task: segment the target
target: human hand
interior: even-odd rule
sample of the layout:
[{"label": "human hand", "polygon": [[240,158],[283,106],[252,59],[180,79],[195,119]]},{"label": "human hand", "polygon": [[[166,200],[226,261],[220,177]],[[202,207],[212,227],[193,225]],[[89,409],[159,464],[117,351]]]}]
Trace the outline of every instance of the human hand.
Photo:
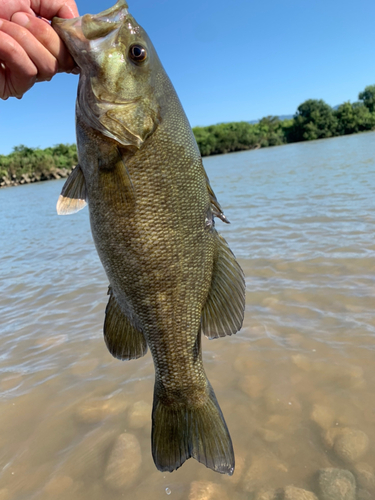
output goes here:
[{"label": "human hand", "polygon": [[47,21],[56,16],[69,19],[78,16],[78,11],[74,0],[0,0],[0,99],[6,99],[12,96],[19,98],[37,82],[49,80],[58,72],[72,72],[75,68],[75,64],[62,41]]}]

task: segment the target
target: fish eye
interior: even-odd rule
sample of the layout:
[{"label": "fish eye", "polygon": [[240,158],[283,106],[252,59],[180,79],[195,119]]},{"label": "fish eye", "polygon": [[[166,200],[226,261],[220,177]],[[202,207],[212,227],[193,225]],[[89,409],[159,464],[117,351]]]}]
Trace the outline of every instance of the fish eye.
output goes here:
[{"label": "fish eye", "polygon": [[147,53],[146,49],[142,46],[137,44],[133,44],[129,49],[129,56],[132,61],[138,63],[143,62],[147,57]]}]

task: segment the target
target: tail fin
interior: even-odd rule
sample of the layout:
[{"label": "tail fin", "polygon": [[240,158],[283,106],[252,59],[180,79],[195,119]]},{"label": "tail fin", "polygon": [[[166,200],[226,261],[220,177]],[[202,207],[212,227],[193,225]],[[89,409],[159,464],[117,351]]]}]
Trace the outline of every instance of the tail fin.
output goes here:
[{"label": "tail fin", "polygon": [[180,405],[166,406],[160,396],[160,388],[155,383],[154,400],[152,416],[152,453],[156,467],[161,471],[172,471],[177,469],[188,459],[192,457],[216,472],[233,475],[235,465],[233,448],[231,439],[222,413],[210,383],[206,403],[198,407],[191,407]]}]

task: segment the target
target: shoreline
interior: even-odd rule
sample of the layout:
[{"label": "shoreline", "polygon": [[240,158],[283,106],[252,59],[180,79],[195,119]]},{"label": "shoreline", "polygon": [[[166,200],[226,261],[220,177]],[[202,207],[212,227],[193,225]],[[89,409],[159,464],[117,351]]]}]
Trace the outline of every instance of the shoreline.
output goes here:
[{"label": "shoreline", "polygon": [[19,179],[16,175],[8,176],[4,175],[0,177],[0,188],[12,187],[21,185],[30,184],[37,182],[41,182],[51,180],[56,180],[60,179],[67,178],[72,171],[76,167],[74,166],[71,168],[57,168],[50,171],[44,171],[40,173],[24,174],[23,173]]}]

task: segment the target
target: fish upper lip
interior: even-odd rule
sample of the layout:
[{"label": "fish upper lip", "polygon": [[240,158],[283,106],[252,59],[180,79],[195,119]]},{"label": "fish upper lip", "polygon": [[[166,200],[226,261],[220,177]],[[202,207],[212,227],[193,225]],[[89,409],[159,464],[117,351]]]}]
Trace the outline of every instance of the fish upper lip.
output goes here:
[{"label": "fish upper lip", "polygon": [[57,31],[60,36],[62,27],[64,30],[75,27],[82,27],[82,21],[85,19],[93,21],[92,22],[114,24],[113,29],[120,24],[123,20],[128,14],[128,6],[125,0],[118,0],[118,2],[112,7],[98,14],[93,15],[89,14],[86,14],[82,16],[70,19],[66,19],[55,17],[52,20],[52,24],[53,28]]}]

